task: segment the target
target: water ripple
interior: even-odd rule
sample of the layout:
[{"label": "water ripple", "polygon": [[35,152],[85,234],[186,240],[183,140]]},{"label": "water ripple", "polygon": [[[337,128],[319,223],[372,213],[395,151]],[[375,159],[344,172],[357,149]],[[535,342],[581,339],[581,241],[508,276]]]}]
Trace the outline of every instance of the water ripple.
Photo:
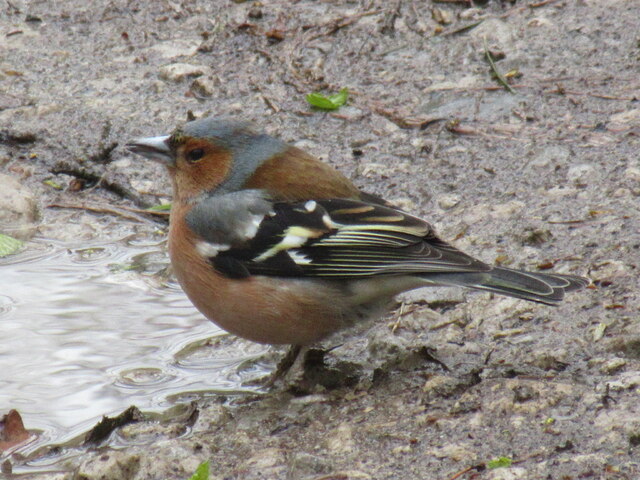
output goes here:
[{"label": "water ripple", "polygon": [[[4,337],[11,340],[0,344],[0,414],[14,408],[20,412],[27,428],[38,432],[38,440],[20,449],[22,455],[45,451],[48,444],[64,445],[75,442],[103,416],[117,414],[133,404],[145,411],[160,411],[180,402],[204,395],[227,394],[256,389],[242,386],[242,382],[264,374],[267,367],[258,360],[268,349],[226,335],[197,312],[176,283],[167,276],[168,262],[161,239],[151,241],[132,235],[119,242],[72,245],[39,240],[30,243],[26,251],[0,260],[0,320]],[[62,448],[63,455],[51,454],[16,470],[47,469],[70,453]]]}]

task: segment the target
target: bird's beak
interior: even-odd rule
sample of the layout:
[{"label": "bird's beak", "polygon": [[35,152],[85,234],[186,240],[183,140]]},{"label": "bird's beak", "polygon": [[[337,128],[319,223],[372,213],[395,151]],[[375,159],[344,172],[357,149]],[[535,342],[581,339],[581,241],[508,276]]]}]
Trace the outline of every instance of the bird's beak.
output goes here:
[{"label": "bird's beak", "polygon": [[143,156],[147,158],[164,164],[168,166],[175,166],[175,158],[169,146],[169,135],[161,136],[142,138],[136,139],[126,144],[127,149],[132,152]]}]

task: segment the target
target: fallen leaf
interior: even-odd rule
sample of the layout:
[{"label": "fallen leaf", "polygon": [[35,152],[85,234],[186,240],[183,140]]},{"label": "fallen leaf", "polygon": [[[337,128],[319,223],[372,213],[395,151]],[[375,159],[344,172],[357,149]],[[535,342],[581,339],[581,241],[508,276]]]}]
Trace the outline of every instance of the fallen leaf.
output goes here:
[{"label": "fallen leaf", "polygon": [[25,428],[21,417],[18,411],[11,409],[0,421],[0,452],[5,451],[28,440],[31,435]]}]

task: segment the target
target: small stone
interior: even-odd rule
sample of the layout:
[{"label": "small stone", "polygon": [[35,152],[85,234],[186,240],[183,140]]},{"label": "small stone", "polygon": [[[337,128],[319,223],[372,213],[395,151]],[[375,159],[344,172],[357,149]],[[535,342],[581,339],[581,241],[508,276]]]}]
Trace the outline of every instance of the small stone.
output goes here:
[{"label": "small stone", "polygon": [[640,358],[640,335],[628,333],[625,335],[618,336],[612,339],[608,346],[608,350],[617,353],[623,353],[627,357],[638,359]]},{"label": "small stone", "polygon": [[413,448],[409,445],[401,445],[403,446],[399,446],[392,449],[391,453],[395,455],[399,455],[409,453],[411,453],[412,449]]},{"label": "small stone", "polygon": [[592,182],[595,169],[592,165],[586,164],[573,165],[575,166],[570,167],[567,173],[567,180],[577,185],[586,185]]},{"label": "small stone", "polygon": [[630,110],[615,114],[610,117],[610,122],[617,124],[622,124],[626,126],[640,126],[640,109],[632,109]]},{"label": "small stone", "polygon": [[528,473],[525,468],[517,467],[513,467],[507,468],[500,468],[493,470],[489,471],[487,478],[490,480],[521,480],[528,477]]},{"label": "small stone", "polygon": [[387,133],[392,133],[396,132],[401,129],[400,128],[397,124],[385,118],[382,118],[379,123],[383,130]]},{"label": "small stone", "polygon": [[442,375],[435,375],[426,382],[422,389],[426,393],[438,397],[448,397],[456,391],[459,387],[459,382],[454,378]]},{"label": "small stone", "polygon": [[487,18],[484,22],[469,32],[469,35],[474,39],[479,40],[479,47],[483,48],[480,55],[484,56],[484,50],[483,46],[485,42],[491,44],[497,44],[501,48],[507,50],[511,50],[511,46],[516,36],[515,30],[513,26],[503,20],[496,18]]},{"label": "small stone", "polygon": [[346,424],[342,424],[330,433],[329,437],[325,443],[327,449],[337,453],[348,453],[352,451],[354,447],[353,433],[350,425]]},{"label": "small stone", "polygon": [[601,373],[610,375],[616,373],[621,369],[627,364],[627,360],[617,357],[608,361],[599,368]]},{"label": "small stone", "polygon": [[200,42],[196,40],[173,40],[171,41],[163,42],[150,47],[150,49],[158,54],[162,57],[168,59],[173,59],[184,56],[192,56],[197,53]]},{"label": "small stone", "polygon": [[249,18],[256,19],[260,19],[263,17],[263,13],[261,9],[257,7],[252,7],[247,14]]},{"label": "small stone", "polygon": [[208,76],[202,76],[195,79],[191,85],[191,89],[202,96],[211,96],[216,90],[216,82],[212,77]]},{"label": "small stone", "polygon": [[612,196],[616,198],[626,198],[631,197],[632,193],[629,189],[625,188],[619,188],[615,190],[614,191],[612,195]]},{"label": "small stone", "polygon": [[351,106],[344,106],[334,115],[337,117],[349,121],[355,121],[359,120],[364,117],[364,113],[361,109]]},{"label": "small stone", "polygon": [[514,402],[518,403],[522,403],[537,398],[539,394],[531,385],[523,384],[512,386],[512,390],[514,394]]},{"label": "small stone", "polygon": [[292,460],[291,458],[290,463],[293,478],[298,478],[321,474],[329,472],[332,465],[330,461],[322,457],[302,452],[294,453]]},{"label": "small stone", "polygon": [[631,181],[640,183],[640,168],[634,167],[630,167],[625,170],[623,177],[624,178]]},{"label": "small stone", "polygon": [[578,191],[574,188],[563,186],[556,186],[539,192],[544,195],[555,198],[561,197],[574,196]]},{"label": "small stone", "polygon": [[37,227],[36,223],[39,219],[39,212],[37,203],[31,192],[24,187],[14,178],[8,175],[0,174],[0,232],[18,239],[25,240],[34,235]]},{"label": "small stone", "polygon": [[373,141],[373,137],[367,136],[362,136],[360,137],[355,137],[349,144],[350,148],[360,148],[368,144]]},{"label": "small stone", "polygon": [[161,67],[159,73],[160,78],[169,81],[177,83],[189,78],[196,78],[210,73],[210,69],[208,67],[188,64],[184,63],[174,63]]},{"label": "small stone", "polygon": [[407,197],[393,197],[389,199],[392,204],[401,209],[405,211],[414,211],[417,207],[414,201]]},{"label": "small stone", "polygon": [[609,390],[614,391],[633,390],[637,389],[640,385],[640,371],[632,371],[630,372],[624,372],[618,376],[618,380],[607,383]]},{"label": "small stone", "polygon": [[613,279],[625,276],[629,274],[629,268],[623,261],[613,260],[606,260],[593,266],[590,272],[591,278],[595,281],[607,281],[611,282]]},{"label": "small stone", "polygon": [[465,460],[466,461],[474,461],[478,458],[476,453],[472,450],[461,445],[450,444],[431,449],[430,449],[425,453],[440,459],[447,458],[457,462]]},{"label": "small stone", "polygon": [[567,365],[566,359],[567,353],[565,350],[559,349],[552,352],[540,352],[535,355],[532,361],[532,364],[544,370],[550,370],[561,371],[565,369]]},{"label": "small stone", "polygon": [[560,165],[564,164],[570,155],[569,149],[563,146],[553,145],[554,146],[549,146],[536,153],[533,159],[529,163],[530,167],[541,168],[549,167],[553,165]]},{"label": "small stone", "polygon": [[456,194],[445,194],[438,197],[437,200],[438,205],[441,209],[446,210],[450,209],[454,207],[459,204],[460,200],[460,196]]},{"label": "small stone", "polygon": [[527,24],[528,27],[539,28],[543,27],[547,27],[548,28],[553,27],[553,23],[548,19],[544,17],[538,17],[531,19]]},{"label": "small stone", "polygon": [[103,454],[98,459],[90,458],[81,465],[76,473],[75,478],[83,480],[114,480],[128,478],[135,478],[140,468],[141,459],[139,455],[128,453],[124,451],[116,451],[110,450]]},{"label": "small stone", "polygon": [[475,8],[465,8],[465,9],[461,11],[458,15],[462,20],[470,20],[479,18],[485,15],[485,13],[483,9]]},{"label": "small stone", "polygon": [[284,465],[285,461],[283,451],[277,448],[266,448],[255,453],[243,464],[250,469],[261,470],[270,470],[280,465]]},{"label": "small stone", "polygon": [[517,200],[514,200],[506,203],[494,205],[491,209],[491,216],[494,218],[507,218],[513,216],[519,212],[526,206],[525,203]]}]

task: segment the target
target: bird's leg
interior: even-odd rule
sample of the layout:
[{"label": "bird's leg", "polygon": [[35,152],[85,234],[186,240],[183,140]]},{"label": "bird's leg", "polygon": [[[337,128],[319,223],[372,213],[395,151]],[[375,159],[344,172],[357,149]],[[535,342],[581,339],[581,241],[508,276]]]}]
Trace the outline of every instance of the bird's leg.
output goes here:
[{"label": "bird's leg", "polygon": [[266,381],[264,385],[265,387],[270,388],[279,380],[285,377],[294,365],[297,359],[298,359],[303,347],[298,345],[292,345],[278,364],[275,370]]}]

